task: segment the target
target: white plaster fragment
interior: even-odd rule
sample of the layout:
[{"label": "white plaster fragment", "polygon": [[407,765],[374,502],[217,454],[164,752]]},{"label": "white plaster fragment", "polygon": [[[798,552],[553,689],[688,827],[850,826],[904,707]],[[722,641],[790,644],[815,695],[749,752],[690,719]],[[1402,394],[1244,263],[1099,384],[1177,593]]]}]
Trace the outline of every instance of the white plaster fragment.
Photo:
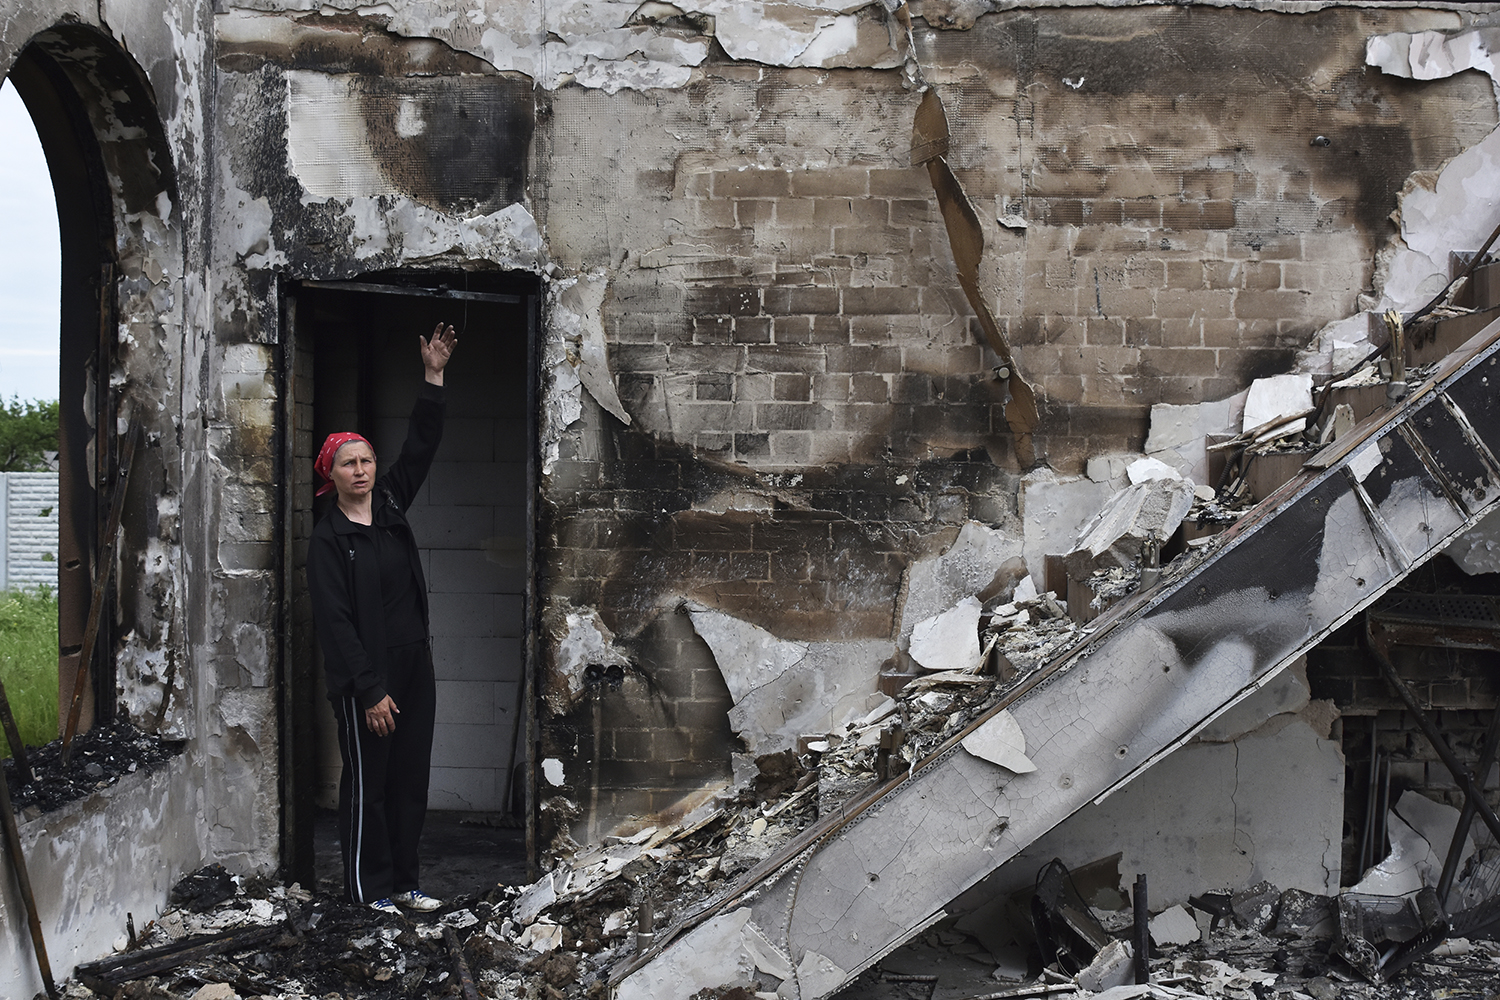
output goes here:
[{"label": "white plaster fragment", "polygon": [[764,935],[750,922],[751,910],[746,906],[711,918],[689,931],[676,946],[662,953],[622,981],[614,994],[616,1000],[656,1000],[667,997],[690,997],[701,991],[750,984],[760,959],[776,964],[767,952],[775,953]]},{"label": "white plaster fragment", "polygon": [[908,638],[914,625],[951,607],[960,599],[981,593],[995,585],[1003,566],[1012,560],[1018,560],[1013,567],[1016,572],[1024,574],[1024,564],[1018,561],[1022,551],[1022,541],[1008,534],[975,521],[964,523],[957,537],[947,549],[936,555],[914,560],[906,574],[905,600],[902,606],[900,636]]},{"label": "white plaster fragment", "polygon": [[1207,438],[1211,435],[1238,434],[1241,428],[1247,390],[1222,400],[1185,405],[1155,404],[1151,410],[1150,429],[1144,449],[1147,455],[1158,459],[1178,470],[1184,476],[1200,483],[1208,481]]},{"label": "white plaster fragment", "polygon": [[[1310,409],[1312,404],[1311,398],[1312,376],[1307,374],[1285,374],[1255,380],[1251,385],[1245,402],[1241,431],[1248,432],[1272,420]],[[1297,433],[1306,427],[1306,419],[1302,418],[1279,425],[1261,436],[1262,440]]]},{"label": "white plaster fragment", "polygon": [[516,940],[520,947],[544,954],[555,950],[562,945],[562,925],[548,922],[538,922],[527,927]]},{"label": "white plaster fragment", "polygon": [[883,640],[806,643],[782,640],[756,625],[701,606],[690,606],[689,614],[695,629],[710,647],[735,703],[729,714],[730,724],[756,756],[789,748],[804,734],[842,732],[847,725],[868,715],[883,698],[875,690],[880,665],[891,655],[891,643]]},{"label": "white plaster fragment", "polygon": [[1191,943],[1199,939],[1199,930],[1196,920],[1182,905],[1178,904],[1167,909],[1149,921],[1149,929],[1152,940],[1159,945],[1182,945]]},{"label": "white plaster fragment", "polygon": [[1444,551],[1464,572],[1473,575],[1500,571],[1500,511],[1488,515],[1473,528],[1459,537]]},{"label": "white plaster fragment", "polygon": [[534,922],[540,914],[558,898],[558,889],[559,879],[565,886],[569,872],[565,866],[545,874],[518,896],[512,912],[512,919],[521,926]]},{"label": "white plaster fragment", "polygon": [[973,754],[1018,774],[1029,773],[1036,770],[1036,766],[1026,755],[1026,741],[1019,725],[1009,711],[1002,710],[961,741],[964,749]]},{"label": "white plaster fragment", "polygon": [[631,423],[631,417],[625,410],[616,390],[609,366],[603,322],[603,304],[608,288],[607,276],[600,274],[582,275],[560,287],[548,320],[563,330],[565,336],[577,335],[577,367],[579,380],[600,406],[627,425]]},{"label": "white plaster fragment", "polygon": [[554,786],[560,786],[564,784],[564,767],[562,761],[553,757],[543,760],[543,774],[548,783]]},{"label": "white plaster fragment", "polygon": [[1128,466],[1126,472],[1131,485],[1162,479],[1179,479],[1183,478],[1175,468],[1155,458],[1148,457],[1139,459]]},{"label": "white plaster fragment", "polygon": [[967,597],[949,610],[917,623],[912,629],[909,653],[925,670],[972,670],[978,663],[981,653],[978,637],[978,624],[983,605],[975,598]]},{"label": "white plaster fragment", "polygon": [[711,649],[733,699],[739,703],[754,691],[781,676],[785,671],[803,660],[809,651],[806,643],[780,640],[763,628],[720,612],[705,609],[689,611],[695,629]]},{"label": "white plaster fragment", "polygon": [[1383,463],[1383,456],[1377,440],[1370,440],[1358,448],[1350,457],[1348,464],[1349,471],[1355,476],[1356,480],[1362,482],[1377,468]]}]

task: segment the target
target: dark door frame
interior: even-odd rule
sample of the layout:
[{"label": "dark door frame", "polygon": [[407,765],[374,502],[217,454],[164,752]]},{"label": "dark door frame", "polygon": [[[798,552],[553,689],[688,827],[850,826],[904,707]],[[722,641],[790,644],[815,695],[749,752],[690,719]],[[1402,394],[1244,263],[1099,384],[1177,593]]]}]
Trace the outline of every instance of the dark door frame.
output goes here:
[{"label": "dark door frame", "polygon": [[526,311],[527,421],[527,519],[522,688],[519,703],[525,716],[517,725],[511,772],[522,753],[527,860],[536,866],[535,822],[535,640],[539,610],[535,545],[536,503],[540,464],[537,446],[540,361],[540,280],[527,275],[527,290],[519,294],[469,290],[468,285],[481,283],[477,274],[462,278],[463,289],[450,287],[451,272],[401,271],[349,281],[279,279],[276,285],[281,314],[275,379],[279,402],[275,440],[276,481],[279,485],[275,544],[280,592],[276,605],[277,681],[279,694],[280,844],[283,869],[289,879],[315,886],[314,839],[317,773],[313,657],[297,655],[293,613],[296,530],[295,471],[297,328],[302,293],[331,291],[523,305]]}]

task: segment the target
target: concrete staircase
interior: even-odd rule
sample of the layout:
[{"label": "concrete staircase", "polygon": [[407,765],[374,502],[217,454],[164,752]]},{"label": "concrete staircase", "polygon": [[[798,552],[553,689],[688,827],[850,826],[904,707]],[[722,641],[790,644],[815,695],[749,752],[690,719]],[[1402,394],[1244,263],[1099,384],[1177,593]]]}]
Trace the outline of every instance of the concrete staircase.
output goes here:
[{"label": "concrete staircase", "polygon": [[1486,514],[1500,495],[1500,324],[1497,320],[1453,353],[1394,410],[1376,412],[1350,435],[1314,456],[1299,473],[1228,530],[1196,565],[1170,572],[1155,586],[1096,621],[1085,641],[1034,674],[969,731],[1001,725],[1000,711],[1018,724],[1035,770],[1021,775],[971,754],[955,739],[898,781],[879,787],[808,829],[792,846],[747,874],[727,897],[683,920],[617,978],[618,997],[664,996],[686,964],[738,953],[763,970],[782,965],[784,997],[826,997],[940,917],[946,904],[1086,804],[1139,774],[1382,594]]}]

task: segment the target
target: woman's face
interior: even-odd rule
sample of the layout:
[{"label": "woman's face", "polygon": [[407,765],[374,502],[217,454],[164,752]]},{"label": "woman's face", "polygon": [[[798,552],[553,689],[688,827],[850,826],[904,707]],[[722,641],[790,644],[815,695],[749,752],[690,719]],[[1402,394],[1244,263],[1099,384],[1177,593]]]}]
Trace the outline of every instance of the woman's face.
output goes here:
[{"label": "woman's face", "polygon": [[330,472],[340,500],[361,500],[370,494],[376,473],[376,463],[374,453],[367,443],[360,441],[352,441],[340,447],[335,454]]}]

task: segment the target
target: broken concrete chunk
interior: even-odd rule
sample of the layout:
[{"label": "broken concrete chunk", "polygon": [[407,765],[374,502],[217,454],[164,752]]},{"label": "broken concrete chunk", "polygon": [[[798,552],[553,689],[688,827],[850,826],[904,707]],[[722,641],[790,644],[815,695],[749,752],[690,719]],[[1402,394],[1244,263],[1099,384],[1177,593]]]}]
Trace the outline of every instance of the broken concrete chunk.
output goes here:
[{"label": "broken concrete chunk", "polygon": [[1076,979],[1081,988],[1090,992],[1098,993],[1133,982],[1134,975],[1133,962],[1133,948],[1129,942],[1113,939],[1101,949],[1090,964],[1078,973]]},{"label": "broken concrete chunk", "polygon": [[972,670],[978,665],[981,652],[978,636],[978,625],[982,606],[978,599],[971,596],[966,598],[949,610],[917,623],[912,630],[909,652],[913,659],[925,669],[932,671],[949,670]]},{"label": "broken concrete chunk", "polygon": [[[1245,404],[1241,433],[1247,433],[1269,423],[1312,409],[1312,376],[1308,374],[1287,374],[1258,379],[1252,382]],[[1300,418],[1274,426],[1260,436],[1261,441],[1302,431],[1306,426],[1306,418]]]},{"label": "broken concrete chunk", "polygon": [[1068,573],[1073,579],[1084,580],[1095,570],[1136,566],[1142,545],[1153,530],[1160,543],[1171,537],[1190,509],[1194,498],[1193,483],[1180,479],[1161,479],[1143,482],[1116,493],[1085,528],[1065,558]]},{"label": "broken concrete chunk", "polygon": [[1008,711],[1002,710],[962,740],[962,746],[970,753],[1019,774],[1035,771],[1037,766],[1025,755],[1026,745],[1024,735],[1014,717]]},{"label": "broken concrete chunk", "polygon": [[1275,921],[1281,893],[1275,886],[1265,880],[1256,884],[1233,893],[1231,897],[1231,904],[1236,921],[1244,928],[1263,934]]},{"label": "broken concrete chunk", "polygon": [[1174,905],[1150,920],[1149,925],[1151,939],[1158,945],[1184,945],[1199,939],[1199,930],[1196,918],[1180,905]]}]

